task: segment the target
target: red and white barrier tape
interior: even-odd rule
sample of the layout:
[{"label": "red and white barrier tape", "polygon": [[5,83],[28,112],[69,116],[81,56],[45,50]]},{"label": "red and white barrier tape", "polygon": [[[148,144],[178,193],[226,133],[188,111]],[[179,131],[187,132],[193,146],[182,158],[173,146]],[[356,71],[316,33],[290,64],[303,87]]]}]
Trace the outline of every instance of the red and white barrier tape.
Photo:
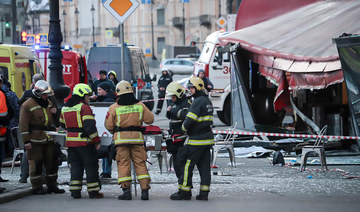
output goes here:
[{"label": "red and white barrier tape", "polygon": [[328,135],[324,135],[318,136],[320,135],[299,134],[295,134],[277,133],[271,133],[259,132],[255,132],[235,131],[225,131],[213,130],[213,133],[216,134],[231,134],[242,135],[261,136],[266,136],[283,137],[302,138],[317,138],[336,139],[342,139],[355,140],[360,139],[360,137],[354,136],[342,136]]}]

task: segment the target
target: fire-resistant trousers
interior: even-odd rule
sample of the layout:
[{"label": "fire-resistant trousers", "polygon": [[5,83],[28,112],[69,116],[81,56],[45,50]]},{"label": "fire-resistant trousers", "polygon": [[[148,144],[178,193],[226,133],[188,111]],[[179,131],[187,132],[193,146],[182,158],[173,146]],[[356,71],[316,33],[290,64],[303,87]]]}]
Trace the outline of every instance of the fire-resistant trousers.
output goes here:
[{"label": "fire-resistant trousers", "polygon": [[182,150],[178,153],[177,157],[181,160],[183,172],[179,181],[181,185],[180,184],[180,189],[189,192],[193,186],[192,181],[193,171],[196,164],[199,171],[200,176],[201,180],[200,185],[200,191],[210,191],[211,175],[210,163],[211,157],[210,152],[211,146],[197,146],[187,145],[182,148]]},{"label": "fire-resistant trousers", "polygon": [[101,189],[101,185],[99,181],[98,170],[99,166],[98,164],[98,160],[96,156],[96,149],[94,144],[88,144],[88,146],[78,147],[68,147],[68,159],[71,165],[71,175],[69,191],[74,192],[78,192],[82,190],[82,183],[84,170],[86,171],[87,191],[89,192],[94,191],[98,191]]},{"label": "fire-resistant trousers", "polygon": [[121,145],[116,147],[116,158],[118,170],[118,184],[121,185],[121,188],[129,188],[132,180],[131,175],[131,162],[133,163],[138,180],[140,184],[141,190],[145,190],[150,188],[150,176],[147,169],[146,165],[147,155],[145,149],[143,145]]},{"label": "fire-resistant trousers", "polygon": [[32,143],[32,146],[30,150],[27,150],[28,161],[29,165],[30,179],[33,189],[37,189],[42,188],[43,183],[42,179],[43,165],[45,168],[45,181],[48,188],[51,187],[57,186],[57,179],[58,177],[57,172],[58,168],[54,161],[54,149],[55,145],[53,141],[45,143]]}]

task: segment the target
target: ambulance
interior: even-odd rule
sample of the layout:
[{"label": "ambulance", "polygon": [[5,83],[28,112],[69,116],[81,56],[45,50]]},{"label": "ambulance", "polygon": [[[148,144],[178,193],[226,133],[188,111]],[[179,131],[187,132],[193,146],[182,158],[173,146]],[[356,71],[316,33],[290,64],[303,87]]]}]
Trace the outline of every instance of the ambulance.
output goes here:
[{"label": "ambulance", "polygon": [[21,97],[24,91],[30,89],[32,81],[32,76],[37,73],[42,73],[42,67],[39,59],[37,55],[34,50],[30,47],[16,45],[0,44],[0,75],[8,80],[11,84],[11,89],[16,93],[19,98]]},{"label": "ambulance", "polygon": [[[80,53],[75,51],[62,49],[63,59],[62,58],[63,72],[62,70],[63,75],[64,83],[70,87],[71,91],[68,97],[64,99],[65,103],[70,97],[72,92],[75,85],[79,83],[83,83],[88,84],[88,76],[85,57],[80,54]],[[50,49],[48,48],[41,48],[36,50],[36,52],[39,57],[40,63],[44,70],[44,77],[47,82],[50,78],[50,71],[48,67],[50,65],[50,61],[49,57]]]}]

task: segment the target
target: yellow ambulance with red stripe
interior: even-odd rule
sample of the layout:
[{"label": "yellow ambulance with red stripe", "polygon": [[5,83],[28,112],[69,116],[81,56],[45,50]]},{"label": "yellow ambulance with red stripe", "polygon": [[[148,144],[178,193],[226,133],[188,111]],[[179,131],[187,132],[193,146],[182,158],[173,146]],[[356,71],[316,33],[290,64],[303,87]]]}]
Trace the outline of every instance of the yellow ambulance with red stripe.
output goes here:
[{"label": "yellow ambulance with red stripe", "polygon": [[16,93],[18,97],[21,97],[24,91],[30,88],[32,81],[32,76],[37,73],[42,73],[41,65],[38,57],[35,51],[30,47],[16,45],[0,44],[0,75],[7,79],[11,84],[11,89]]}]

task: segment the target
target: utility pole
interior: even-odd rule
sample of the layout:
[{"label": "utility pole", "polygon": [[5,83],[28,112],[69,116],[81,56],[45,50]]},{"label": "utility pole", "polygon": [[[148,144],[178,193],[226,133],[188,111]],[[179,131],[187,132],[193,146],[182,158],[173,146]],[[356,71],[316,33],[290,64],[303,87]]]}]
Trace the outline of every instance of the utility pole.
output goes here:
[{"label": "utility pole", "polygon": [[94,19],[94,15],[95,9],[93,3],[92,6],[90,10],[92,14],[92,32],[93,46],[95,43],[95,30]]},{"label": "utility pole", "polygon": [[155,60],[157,59],[155,55],[154,47],[155,43],[154,42],[154,31],[153,16],[153,8],[154,0],[151,0],[151,27],[152,43],[152,59]]},{"label": "utility pole", "polygon": [[12,14],[12,42],[13,44],[17,44],[18,43],[17,34],[18,32],[16,31],[17,19],[17,15],[16,0],[11,0]]},{"label": "utility pole", "polygon": [[182,2],[183,6],[182,10],[183,16],[183,44],[185,47],[185,8],[184,4],[185,6],[185,1],[183,0]]}]

